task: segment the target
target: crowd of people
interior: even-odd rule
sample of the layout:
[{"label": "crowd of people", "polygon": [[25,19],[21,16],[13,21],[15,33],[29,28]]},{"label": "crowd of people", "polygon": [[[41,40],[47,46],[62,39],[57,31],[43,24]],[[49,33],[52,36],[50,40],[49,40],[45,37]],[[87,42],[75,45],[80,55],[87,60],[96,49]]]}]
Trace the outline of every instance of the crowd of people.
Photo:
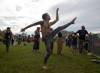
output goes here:
[{"label": "crowd of people", "polygon": [[[92,49],[91,45],[93,45],[92,42],[92,35],[93,34],[89,33],[88,32],[85,28],[85,26],[83,26],[82,25],[81,30],[79,30],[76,32],[70,33],[72,34],[67,35],[67,38],[64,38],[62,33],[61,31],[59,32],[58,33],[56,37],[56,40],[53,40],[50,45],[50,53],[54,54],[53,53],[53,50],[55,41],[56,41],[57,47],[57,54],[62,56],[63,53],[62,52],[64,44],[71,49],[72,49],[72,53],[73,55],[87,53],[89,55],[91,55],[91,47]],[[14,37],[14,36],[10,28],[11,27],[7,27],[7,30],[5,32],[4,43],[6,46],[6,51],[8,54],[10,45],[14,45],[15,39],[16,39],[18,45],[21,45],[22,41],[23,42],[25,46],[27,41],[27,43],[30,43],[31,39],[34,44],[33,45],[33,52],[39,52],[40,46],[40,38],[41,40],[40,34],[41,30],[40,32],[40,27],[37,27],[37,28],[34,33],[35,33],[34,36],[30,37],[30,35],[26,37],[21,35],[19,35],[16,37]],[[51,33],[53,30],[51,27],[49,32]]]},{"label": "crowd of people", "polygon": [[[47,67],[47,63],[50,56],[53,52],[54,41],[54,37],[58,34],[57,39],[57,53],[58,55],[62,55],[62,51],[64,42],[65,41],[63,35],[61,31],[66,28],[75,23],[76,18],[77,19],[76,17],[71,21],[68,23],[64,25],[60,26],[54,30],[50,27],[53,25],[59,20],[59,8],[57,8],[56,13],[56,19],[54,21],[50,22],[49,22],[51,19],[48,13],[44,13],[42,16],[42,18],[43,20],[29,25],[22,29],[21,30],[22,32],[29,28],[33,26],[40,25],[40,27],[37,27],[36,31],[35,29],[35,35],[32,37],[35,39],[31,39],[34,41],[33,50],[33,52],[35,52],[39,51],[40,39],[40,31],[42,34],[42,41],[44,42],[46,50],[46,53],[44,59],[44,64],[43,69],[46,69]],[[88,46],[89,46],[88,43],[89,40],[91,40],[87,38],[90,38],[90,34],[87,31],[83,25],[82,28],[83,29],[76,31],[78,32],[75,32],[68,36],[68,38],[66,40],[66,45],[71,48],[73,48],[73,53],[76,53],[79,49],[79,53],[82,54],[84,50],[87,50],[85,51],[90,52],[90,50]],[[9,27],[8,27],[5,33],[5,38],[4,42],[6,46],[6,51],[9,52],[10,42],[13,41],[14,43],[14,38],[12,33]],[[26,37],[22,37],[20,34],[17,38],[18,42],[19,46],[23,40],[24,43],[26,41]],[[30,42],[30,36],[28,36],[27,41]]]},{"label": "crowd of people", "polygon": [[87,54],[92,54],[90,53],[92,48],[93,47],[91,47],[93,42],[92,39],[93,41],[92,35],[93,34],[89,33],[88,32],[85,28],[85,26],[82,26],[80,31],[79,29],[78,31],[71,34],[66,38],[66,45],[71,48],[73,48],[73,52],[75,53],[77,51],[81,54],[85,52],[87,52]]}]

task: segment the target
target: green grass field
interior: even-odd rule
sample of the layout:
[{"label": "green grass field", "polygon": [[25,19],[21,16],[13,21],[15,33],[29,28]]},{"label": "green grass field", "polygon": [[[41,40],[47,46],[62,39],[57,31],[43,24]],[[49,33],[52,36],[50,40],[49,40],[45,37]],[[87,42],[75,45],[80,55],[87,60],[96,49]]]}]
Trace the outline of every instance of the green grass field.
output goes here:
[{"label": "green grass field", "polygon": [[66,47],[64,47],[63,52],[63,56],[58,56],[56,53],[56,44],[54,48],[54,52],[53,54],[50,58],[48,64],[48,68],[49,69],[45,70],[42,69],[44,56],[45,53],[44,44],[42,43],[41,42],[40,51],[39,53],[33,53],[32,50],[32,44],[27,44],[26,46],[20,45],[18,45],[11,47],[10,52],[8,54],[6,53],[4,45],[0,44],[0,73],[100,73],[100,64],[97,64],[90,61],[91,59],[91,57],[86,55],[78,55],[74,56],[72,53],[72,50]]}]

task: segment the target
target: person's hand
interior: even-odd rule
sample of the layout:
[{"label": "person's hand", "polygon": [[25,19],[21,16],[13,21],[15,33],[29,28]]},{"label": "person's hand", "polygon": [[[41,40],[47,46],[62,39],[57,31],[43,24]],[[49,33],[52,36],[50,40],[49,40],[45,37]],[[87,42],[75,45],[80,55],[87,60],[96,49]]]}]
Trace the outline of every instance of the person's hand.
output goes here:
[{"label": "person's hand", "polygon": [[69,23],[74,24],[76,19],[78,18],[76,17]]},{"label": "person's hand", "polygon": [[21,32],[24,32],[25,30],[25,28],[21,29]]}]

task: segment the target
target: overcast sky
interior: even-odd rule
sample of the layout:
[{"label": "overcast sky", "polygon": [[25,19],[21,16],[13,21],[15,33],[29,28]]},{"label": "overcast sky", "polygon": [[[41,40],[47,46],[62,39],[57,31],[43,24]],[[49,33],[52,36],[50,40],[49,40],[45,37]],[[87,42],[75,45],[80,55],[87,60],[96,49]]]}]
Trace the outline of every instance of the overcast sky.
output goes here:
[{"label": "overcast sky", "polygon": [[[74,17],[78,17],[77,18],[76,24],[72,25],[64,30],[72,31],[76,31],[80,29],[82,25],[86,26],[86,29],[90,32],[100,32],[100,0],[0,0],[0,29],[2,30],[6,29],[6,27],[10,26],[14,34],[15,33],[19,33],[21,28],[22,28],[28,25],[37,21],[41,20],[42,18],[41,19],[42,14],[48,12],[53,20],[55,18],[55,14],[56,8],[59,8],[59,14],[60,20],[53,26],[51,26],[55,29],[57,27],[65,24],[72,20]],[[34,31],[36,28],[37,27],[33,27],[25,31],[28,33],[34,33]]]}]

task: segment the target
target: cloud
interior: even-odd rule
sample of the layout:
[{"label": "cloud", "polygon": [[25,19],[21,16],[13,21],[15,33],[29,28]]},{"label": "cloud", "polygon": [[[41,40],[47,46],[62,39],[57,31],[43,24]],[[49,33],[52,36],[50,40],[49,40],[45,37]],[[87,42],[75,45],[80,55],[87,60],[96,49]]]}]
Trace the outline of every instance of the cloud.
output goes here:
[{"label": "cloud", "polygon": [[[59,15],[60,13],[60,19],[58,23],[51,27],[55,28],[57,27],[65,24],[72,20],[73,18],[77,16],[78,18],[75,25],[72,25],[65,30],[76,31],[79,29],[80,29],[81,25],[85,25],[87,30],[91,31],[96,32],[100,31],[100,24],[99,26],[100,22],[99,23],[100,19],[100,13],[99,15],[100,11],[100,0],[56,0],[58,1],[54,0],[0,0],[0,25],[3,29],[7,27],[5,26],[11,26],[13,31],[15,32],[19,32],[21,28],[22,28],[30,24],[35,22],[36,21],[41,20],[41,15],[46,12],[50,13],[50,14],[53,20],[53,18],[54,18],[56,14],[55,15],[56,8],[60,7]],[[27,30],[27,32],[31,32],[33,33],[35,28],[37,27],[33,27],[33,28]]]},{"label": "cloud", "polygon": [[[64,25],[68,19],[68,22],[70,20],[74,17],[77,16],[78,18],[76,24],[76,25],[69,26],[71,27],[67,29],[69,30],[76,31],[79,29],[80,29],[81,25],[85,25],[87,29],[88,30],[93,32],[97,32],[100,31],[100,24],[99,26],[100,22],[99,23],[100,19],[100,13],[99,15],[100,11],[100,0],[80,0],[76,1],[76,3],[72,2],[73,3],[69,3],[65,1],[56,5],[50,8],[52,9],[49,10],[54,16],[55,14],[53,11],[57,8],[59,7],[60,9],[60,13],[59,11],[60,17],[60,24],[62,20]],[[95,31],[96,30],[98,31]]]},{"label": "cloud", "polygon": [[4,23],[4,21],[0,19],[0,25],[5,26],[7,25],[5,21]]}]

